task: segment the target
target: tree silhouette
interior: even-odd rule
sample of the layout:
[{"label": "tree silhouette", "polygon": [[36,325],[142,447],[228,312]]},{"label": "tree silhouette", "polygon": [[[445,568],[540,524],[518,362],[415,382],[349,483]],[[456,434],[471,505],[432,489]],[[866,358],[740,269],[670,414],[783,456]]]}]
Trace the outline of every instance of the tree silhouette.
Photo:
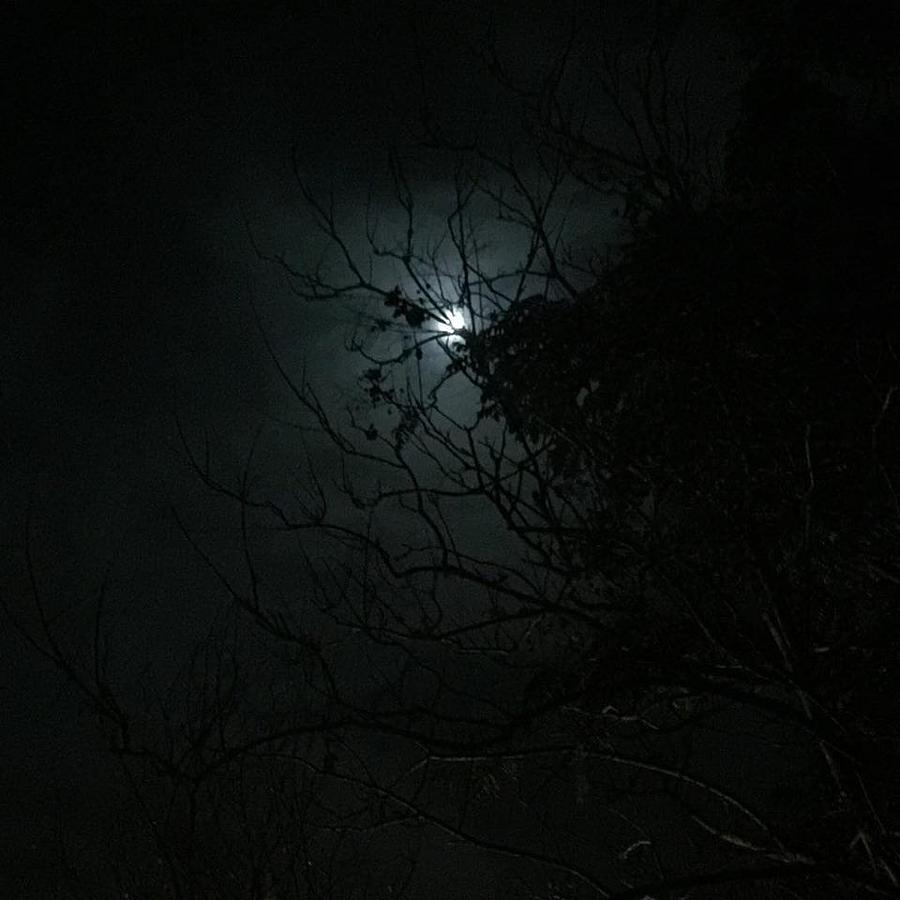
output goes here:
[{"label": "tree silhouette", "polygon": [[[135,727],[99,671],[93,681],[78,674],[45,619],[41,648],[76,679],[109,725],[113,751],[131,766],[149,766],[185,804],[184,821],[213,829],[218,847],[242,814],[248,824],[229,860],[248,854],[239,889],[285,896],[324,896],[325,859],[354,860],[366,877],[328,882],[329,897],[421,890],[449,867],[488,866],[506,896],[633,898],[751,896],[835,897],[900,894],[899,737],[893,700],[898,658],[898,313],[896,111],[870,103],[863,72],[848,89],[819,68],[807,34],[802,55],[786,30],[777,52],[755,58],[727,134],[694,119],[686,84],[676,76],[676,28],[665,18],[640,50],[581,44],[577,30],[543,77],[523,86],[489,61],[523,110],[529,142],[507,155],[449,137],[430,121],[428,142],[456,158],[456,178],[442,242],[420,228],[412,178],[398,157],[390,164],[403,221],[395,240],[368,228],[368,261],[343,234],[332,207],[297,175],[304,201],[336,255],[332,268],[297,269],[278,259],[295,293],[311,302],[351,297],[377,304],[354,345],[363,358],[360,402],[343,411],[328,407],[311,384],[288,369],[259,319],[271,356],[304,421],[312,421],[337,461],[332,472],[312,464],[286,495],[253,487],[253,453],[236,482],[220,475],[186,432],[184,446],[200,478],[240,510],[240,571],[227,567],[184,526],[185,535],[219,578],[244,629],[276,654],[271,674],[254,684],[213,640],[215,665],[185,684],[194,705],[178,721]],[[621,235],[613,247],[570,246],[562,206],[575,186],[620,210]],[[592,98],[619,123],[614,142],[571,106],[574,61],[587,65]],[[207,852],[161,833],[159,846],[191,849],[169,867],[183,897],[215,889],[195,864]],[[302,592],[294,597],[267,567],[274,547],[291,544]],[[521,251],[514,267],[491,265],[486,220]],[[836,54],[825,29],[820,52]]]}]

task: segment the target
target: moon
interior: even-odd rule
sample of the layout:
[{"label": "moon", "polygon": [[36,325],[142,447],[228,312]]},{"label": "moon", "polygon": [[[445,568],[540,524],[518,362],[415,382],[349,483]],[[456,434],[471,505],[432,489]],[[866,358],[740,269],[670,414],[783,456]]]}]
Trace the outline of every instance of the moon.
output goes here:
[{"label": "moon", "polygon": [[444,311],[442,320],[438,318],[437,323],[438,330],[446,334],[454,334],[466,328],[468,324],[465,314],[462,308],[458,306],[454,306]]}]

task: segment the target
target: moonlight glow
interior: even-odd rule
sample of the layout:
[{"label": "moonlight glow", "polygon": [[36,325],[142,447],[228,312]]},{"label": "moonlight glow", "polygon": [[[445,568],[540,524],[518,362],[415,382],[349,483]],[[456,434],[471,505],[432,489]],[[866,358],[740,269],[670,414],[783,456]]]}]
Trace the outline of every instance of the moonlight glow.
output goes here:
[{"label": "moonlight glow", "polygon": [[465,315],[461,307],[452,307],[444,312],[444,320],[438,320],[437,326],[439,330],[448,334],[454,334],[467,327],[467,323]]}]

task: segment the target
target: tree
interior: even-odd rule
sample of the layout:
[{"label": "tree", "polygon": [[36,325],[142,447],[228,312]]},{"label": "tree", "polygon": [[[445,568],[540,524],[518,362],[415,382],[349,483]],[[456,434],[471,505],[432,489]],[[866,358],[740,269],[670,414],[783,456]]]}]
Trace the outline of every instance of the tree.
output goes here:
[{"label": "tree", "polygon": [[[372,266],[357,254],[333,212],[297,174],[303,198],[335,255],[332,268],[284,268],[294,292],[310,302],[355,297],[373,311],[354,345],[363,358],[361,403],[330,410],[311,384],[289,371],[259,318],[271,355],[305,422],[312,420],[338,460],[332,479],[313,464],[287,495],[253,486],[253,453],[236,482],[219,474],[186,431],[183,444],[200,478],[239,509],[241,572],[229,569],[184,526],[185,535],[220,579],[241,626],[274,654],[267,678],[244,678],[217,635],[210,674],[185,682],[195,703],[178,721],[146,722],[139,736],[100,672],[84,681],[45,620],[41,647],[81,685],[109,726],[113,751],[132,765],[150,765],[182,799],[189,827],[213,828],[213,845],[230,846],[220,823],[246,818],[240,848],[262,847],[241,877],[281,896],[325,895],[298,874],[298,847],[315,847],[305,859],[369,859],[366,877],[328,887],[338,896],[422,888],[415,875],[487,857],[506,895],[553,897],[847,896],[900,894],[899,737],[891,702],[898,655],[897,353],[896,151],[890,117],[853,86],[846,94],[798,53],[767,54],[748,75],[732,128],[698,138],[685,85],[677,80],[677,21],[663,17],[642,50],[581,46],[576,32],[542,79],[522,85],[489,60],[525,111],[529,143],[506,155],[429,130],[429,143],[456,156],[456,179],[443,242],[419,231],[413,179],[398,157],[391,168],[403,221],[395,241],[367,228]],[[621,210],[621,239],[611,248],[568,246],[562,207],[575,186]],[[589,64],[591,94],[620,125],[615,143],[574,115],[571,65]],[[205,851],[165,833],[158,844],[191,849],[169,868],[184,897],[212,889],[196,866]],[[522,255],[513,267],[491,266],[484,211]],[[276,546],[293,542],[297,571],[272,572]],[[282,845],[291,863],[272,862]]]}]

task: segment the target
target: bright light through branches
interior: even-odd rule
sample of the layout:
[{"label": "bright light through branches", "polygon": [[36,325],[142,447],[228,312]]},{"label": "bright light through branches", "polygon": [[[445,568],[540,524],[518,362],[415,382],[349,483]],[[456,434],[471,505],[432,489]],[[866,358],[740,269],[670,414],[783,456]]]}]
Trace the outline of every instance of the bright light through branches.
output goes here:
[{"label": "bright light through branches", "polygon": [[438,329],[447,334],[454,334],[468,327],[468,324],[462,307],[451,307],[443,312],[443,318],[436,319]]}]

